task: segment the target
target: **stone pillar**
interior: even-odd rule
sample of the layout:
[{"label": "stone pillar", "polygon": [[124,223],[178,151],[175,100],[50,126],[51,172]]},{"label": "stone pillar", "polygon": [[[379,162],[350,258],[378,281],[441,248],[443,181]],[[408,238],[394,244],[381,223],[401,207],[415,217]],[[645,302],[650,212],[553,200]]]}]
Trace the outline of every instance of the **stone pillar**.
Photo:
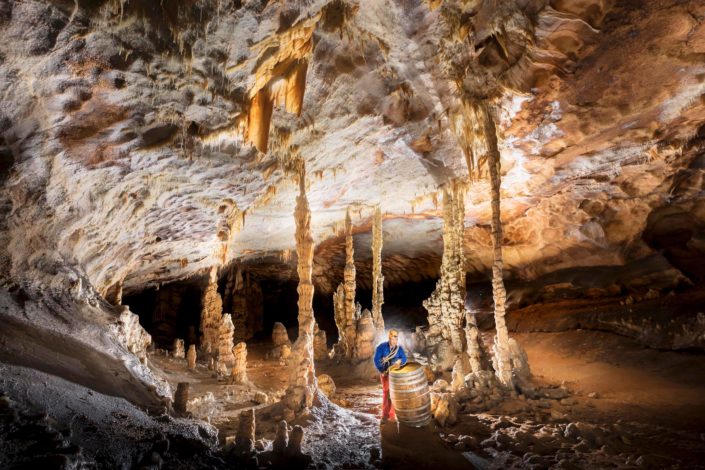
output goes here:
[{"label": "stone pillar", "polygon": [[174,345],[172,351],[174,359],[175,358],[184,358],[185,356],[184,345],[184,340],[182,339],[175,339],[174,341]]},{"label": "stone pillar", "polygon": [[354,345],[354,339],[356,332],[356,308],[355,304],[356,282],[356,271],[354,263],[354,251],[351,216],[348,209],[346,213],[345,225],[346,235],[346,262],[344,270],[344,287],[345,299],[344,303],[345,321],[345,334],[348,347],[346,352],[349,359],[354,356],[354,348],[349,347]]},{"label": "stone pillar", "polygon": [[194,344],[190,344],[188,349],[187,356],[186,354],[187,364],[189,369],[195,369],[197,357],[196,348]]},{"label": "stone pillar", "polygon": [[185,413],[187,410],[187,405],[189,394],[189,383],[181,382],[177,384],[177,389],[175,393],[174,402],[174,410],[179,413]]},{"label": "stone pillar", "polygon": [[500,157],[494,120],[486,105],[478,106],[487,142],[488,158],[488,164],[491,184],[492,230],[493,258],[492,277],[496,334],[494,351],[497,377],[505,386],[513,386],[512,376],[511,355],[508,331],[505,320],[506,289],[503,282],[502,229],[500,207]]},{"label": "stone pillar", "polygon": [[231,350],[234,357],[234,364],[232,370],[232,378],[234,383],[240,384],[244,384],[248,382],[246,369],[247,365],[247,352],[246,343],[240,342]]},{"label": "stone pillar", "polygon": [[365,309],[357,323],[357,327],[355,339],[355,348],[354,355],[356,359],[371,359],[374,354],[374,343],[376,332],[371,313],[369,310]]},{"label": "stone pillar", "polygon": [[463,330],[463,324],[466,318],[465,305],[466,293],[464,263],[464,188],[456,180],[443,190],[443,236],[444,248],[439,279],[435,290],[429,299],[422,303],[428,312],[429,330],[427,341],[429,345],[434,346],[443,341],[448,342],[458,354],[465,349]]},{"label": "stone pillar", "polygon": [[218,341],[218,349],[217,353],[219,362],[227,366],[232,366],[235,360],[233,353],[233,338],[234,328],[230,314],[225,314],[221,316]]},{"label": "stone pillar", "polygon": [[315,375],[313,351],[314,319],[312,304],[314,289],[312,282],[313,258],[313,240],[310,227],[311,215],[306,194],[305,169],[302,162],[298,170],[299,195],[297,199],[295,211],[296,233],[297,271],[299,277],[298,294],[298,313],[299,335],[292,349],[291,363],[291,372],[288,389],[284,398],[285,406],[291,411],[285,415],[300,412],[312,406],[317,385]]},{"label": "stone pillar", "polygon": [[217,348],[219,339],[222,311],[222,300],[218,292],[217,279],[217,266],[213,266],[210,271],[208,284],[203,294],[202,299],[201,326],[200,324],[201,338],[200,348],[202,352],[207,356],[211,356]]},{"label": "stone pillar", "polygon": [[384,302],[383,288],[384,280],[382,273],[382,249],[383,243],[382,216],[380,207],[378,206],[375,211],[373,222],[372,235],[372,256],[373,260],[372,281],[372,309],[371,313],[375,328],[379,331],[384,331],[385,328],[382,313],[382,306]]},{"label": "stone pillar", "polygon": [[254,452],[254,447],[256,426],[254,409],[250,409],[246,411],[243,411],[240,415],[237,434],[235,441],[235,449],[239,452]]}]

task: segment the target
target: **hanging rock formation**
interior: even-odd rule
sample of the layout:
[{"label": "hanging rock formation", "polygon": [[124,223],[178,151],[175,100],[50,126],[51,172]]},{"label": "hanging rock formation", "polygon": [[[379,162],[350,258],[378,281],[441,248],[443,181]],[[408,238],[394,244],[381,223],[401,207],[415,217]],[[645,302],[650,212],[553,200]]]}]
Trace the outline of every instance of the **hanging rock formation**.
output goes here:
[{"label": "hanging rock formation", "polygon": [[384,287],[384,277],[382,273],[382,250],[383,244],[382,215],[380,207],[378,205],[375,209],[372,232],[372,256],[373,260],[372,281],[372,308],[371,312],[375,328],[379,331],[384,331],[384,321],[382,313],[382,306],[384,302],[383,285]]},{"label": "hanging rock formation", "polygon": [[222,299],[218,292],[217,277],[217,267],[213,266],[210,271],[208,283],[202,297],[201,326],[200,324],[201,337],[200,346],[202,354],[207,358],[213,354],[218,346],[219,342],[222,311]]}]

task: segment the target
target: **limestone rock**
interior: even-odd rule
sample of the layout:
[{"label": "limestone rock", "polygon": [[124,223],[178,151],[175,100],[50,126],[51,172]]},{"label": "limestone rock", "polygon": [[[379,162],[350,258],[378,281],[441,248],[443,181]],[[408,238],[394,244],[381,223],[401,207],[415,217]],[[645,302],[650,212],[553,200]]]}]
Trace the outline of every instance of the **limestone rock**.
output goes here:
[{"label": "limestone rock", "polygon": [[443,427],[447,425],[451,426],[457,422],[459,406],[452,393],[439,393],[431,392],[431,411],[435,420],[439,426]]},{"label": "limestone rock", "polygon": [[222,300],[218,292],[217,277],[217,267],[212,267],[209,276],[208,284],[203,294],[202,299],[201,324],[200,328],[201,334],[201,352],[207,359],[218,349],[221,332]]},{"label": "limestone rock", "polygon": [[248,382],[247,373],[247,350],[245,342],[240,342],[231,350],[234,357],[232,372],[232,379],[234,383],[240,384],[244,384]]},{"label": "limestone rock", "polygon": [[329,353],[327,345],[326,331],[319,329],[317,323],[314,328],[314,342],[313,347],[315,360],[324,360],[329,358]]},{"label": "limestone rock", "polygon": [[190,344],[188,350],[186,357],[187,361],[188,368],[191,369],[195,369],[196,365],[197,356],[195,344]]},{"label": "limestone rock", "polygon": [[111,330],[125,348],[132,353],[139,357],[142,361],[146,360],[148,346],[151,344],[151,337],[142,327],[139,322],[139,317],[131,312],[127,306],[122,306],[120,312],[118,319],[115,323],[110,326]]},{"label": "limestone rock", "polygon": [[174,398],[174,410],[179,413],[185,413],[187,410],[187,405],[189,397],[189,383],[180,382],[178,383]]},{"label": "limestone rock", "polygon": [[238,452],[254,452],[255,434],[255,416],[254,409],[241,412],[239,419],[238,429],[235,442],[235,447]]},{"label": "limestone rock", "polygon": [[288,333],[285,326],[281,322],[276,322],[273,327],[272,334],[272,342],[275,348],[284,345],[291,345],[291,342],[288,336]]},{"label": "limestone rock", "polygon": [[223,314],[221,317],[219,331],[217,357],[220,362],[231,367],[235,360],[233,353],[233,340],[234,328],[230,314]]},{"label": "limestone rock", "polygon": [[322,374],[317,376],[318,387],[321,392],[329,398],[330,398],[335,394],[336,388],[335,384],[333,380],[328,374]]},{"label": "limestone rock", "polygon": [[355,358],[360,359],[369,359],[373,358],[375,345],[374,344],[375,336],[377,331],[374,325],[370,310],[365,309],[357,322],[357,327],[355,339]]},{"label": "limestone rock", "polygon": [[184,341],[183,339],[175,339],[174,341],[174,345],[172,351],[173,357],[176,358],[185,358]]}]

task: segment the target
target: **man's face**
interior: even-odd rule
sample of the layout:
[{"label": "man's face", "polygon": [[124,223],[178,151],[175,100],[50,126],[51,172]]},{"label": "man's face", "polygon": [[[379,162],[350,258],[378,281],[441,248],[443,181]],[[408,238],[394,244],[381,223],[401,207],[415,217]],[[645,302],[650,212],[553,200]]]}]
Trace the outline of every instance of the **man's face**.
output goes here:
[{"label": "man's face", "polygon": [[398,332],[394,331],[390,331],[389,334],[388,339],[389,337],[389,344],[391,347],[395,347],[397,345],[398,341]]}]

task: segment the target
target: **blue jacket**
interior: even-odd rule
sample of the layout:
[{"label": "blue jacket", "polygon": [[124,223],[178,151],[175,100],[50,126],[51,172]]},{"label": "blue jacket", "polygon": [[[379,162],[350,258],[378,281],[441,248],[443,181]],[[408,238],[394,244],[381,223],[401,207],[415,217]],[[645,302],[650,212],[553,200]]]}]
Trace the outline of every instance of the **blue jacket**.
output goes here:
[{"label": "blue jacket", "polygon": [[382,363],[382,361],[390,352],[390,347],[388,341],[382,343],[377,346],[374,357],[374,362],[376,367],[380,373],[385,373],[390,365],[394,363],[397,359],[401,360],[402,365],[406,364],[407,358],[403,348],[399,345],[396,355],[391,359],[389,363]]}]

